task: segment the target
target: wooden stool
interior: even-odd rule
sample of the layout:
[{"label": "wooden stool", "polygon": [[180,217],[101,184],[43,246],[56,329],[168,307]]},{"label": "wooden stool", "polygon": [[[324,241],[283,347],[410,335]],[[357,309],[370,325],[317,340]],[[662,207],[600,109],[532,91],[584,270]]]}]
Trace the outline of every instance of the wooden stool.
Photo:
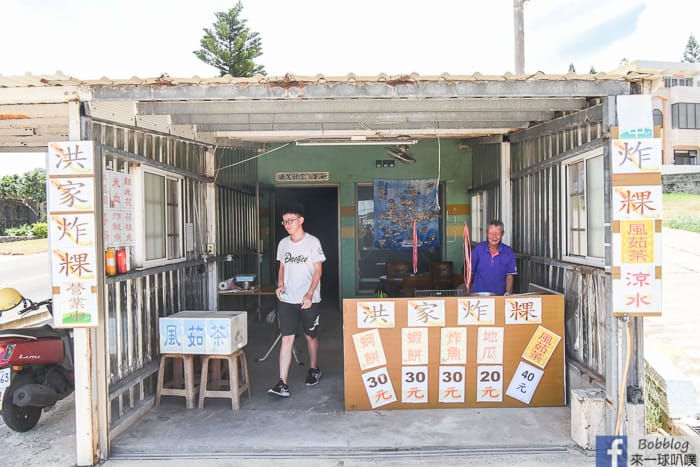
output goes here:
[{"label": "wooden stool", "polygon": [[[187,409],[194,408],[196,387],[194,381],[194,361],[195,355],[189,354],[162,354],[158,374],[158,378],[155,405],[157,407],[160,403],[160,399],[162,395],[169,395],[185,397]],[[168,359],[173,360],[173,379],[169,382],[169,387],[165,387],[164,380],[165,367]],[[181,370],[178,365],[177,369],[175,364],[178,359],[181,360],[184,368],[184,383],[181,377],[176,377]],[[184,386],[181,388],[174,388],[170,386],[178,383]]]},{"label": "wooden stool", "polygon": [[[200,383],[199,404],[200,409],[204,407],[204,401],[205,397],[209,397],[230,398],[232,403],[232,409],[235,410],[239,409],[240,403],[240,396],[247,391],[249,399],[251,396],[251,392],[245,352],[241,348],[229,355],[206,355],[203,357]],[[228,362],[228,380],[220,378],[220,363]],[[209,380],[209,360],[215,360],[212,370],[212,379]],[[207,386],[208,382],[218,389],[209,389]],[[240,376],[238,368],[239,363],[241,370]],[[225,390],[221,388],[228,386]]]}]

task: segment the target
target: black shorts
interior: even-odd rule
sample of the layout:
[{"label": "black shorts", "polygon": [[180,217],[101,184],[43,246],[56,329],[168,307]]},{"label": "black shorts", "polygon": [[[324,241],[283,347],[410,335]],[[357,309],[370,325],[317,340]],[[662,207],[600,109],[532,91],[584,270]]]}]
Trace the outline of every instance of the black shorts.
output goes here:
[{"label": "black shorts", "polygon": [[317,337],[319,323],[320,303],[313,303],[310,309],[301,309],[300,304],[292,304],[278,301],[277,310],[280,328],[280,333],[284,336],[295,335],[300,322],[302,323],[304,335],[305,334],[313,338]]}]

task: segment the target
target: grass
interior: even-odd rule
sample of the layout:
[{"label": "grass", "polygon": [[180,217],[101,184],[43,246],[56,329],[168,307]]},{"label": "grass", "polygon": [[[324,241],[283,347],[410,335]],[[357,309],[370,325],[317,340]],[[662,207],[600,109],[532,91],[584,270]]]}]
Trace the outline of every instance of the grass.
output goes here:
[{"label": "grass", "polygon": [[14,242],[0,243],[0,254],[30,254],[48,251],[48,239],[43,239],[23,240]]},{"label": "grass", "polygon": [[663,193],[664,226],[676,229],[700,233],[700,195],[684,193]]}]

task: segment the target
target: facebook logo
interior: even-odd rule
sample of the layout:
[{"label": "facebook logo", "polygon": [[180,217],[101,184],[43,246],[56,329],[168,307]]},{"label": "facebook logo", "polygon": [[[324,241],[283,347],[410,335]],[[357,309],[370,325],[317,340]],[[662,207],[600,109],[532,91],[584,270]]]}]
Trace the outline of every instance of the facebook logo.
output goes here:
[{"label": "facebook logo", "polygon": [[596,467],[627,467],[627,436],[596,436]]}]

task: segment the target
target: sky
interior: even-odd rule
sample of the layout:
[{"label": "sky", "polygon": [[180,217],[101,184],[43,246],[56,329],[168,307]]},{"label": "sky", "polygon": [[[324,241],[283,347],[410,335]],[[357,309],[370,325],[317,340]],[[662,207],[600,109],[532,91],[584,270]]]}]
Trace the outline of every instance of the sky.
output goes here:
[{"label": "sky", "polygon": [[[514,71],[513,32],[513,0],[354,0],[350,2],[327,0],[243,0],[242,16],[250,29],[261,36],[263,53],[256,61],[272,76],[281,76],[289,72],[302,76],[321,74],[331,76],[417,73],[422,76],[441,74],[501,74]],[[173,77],[216,77],[219,71],[196,58],[192,51],[198,49],[204,28],[213,25],[216,12],[231,9],[236,0],[32,0],[3,0],[0,22],[0,75],[49,74],[59,71],[79,79],[153,77],[166,73]],[[526,0],[524,8],[526,72],[566,73],[572,62],[577,72],[609,71],[617,67],[622,59],[680,61],[690,33],[700,40],[700,0]]]},{"label": "sky", "polygon": [[[243,0],[242,16],[250,30],[260,34],[263,53],[257,60],[271,77],[292,73],[298,76],[332,76],[418,73],[423,76],[443,74],[501,74],[514,71],[513,22],[513,0],[354,0],[348,3],[335,0]],[[215,77],[219,71],[194,56],[204,32],[216,21],[215,12],[226,11],[235,5],[235,0],[3,0],[0,21],[0,76],[53,74],[59,71],[79,79],[155,77],[167,72],[171,77]],[[680,61],[691,33],[700,41],[700,0],[526,0],[524,8],[525,46],[525,72],[566,73],[571,63],[578,73],[614,70],[622,60]],[[31,169],[43,164],[43,156],[22,155],[17,160]],[[0,176],[8,171],[7,156],[0,154]]]}]

